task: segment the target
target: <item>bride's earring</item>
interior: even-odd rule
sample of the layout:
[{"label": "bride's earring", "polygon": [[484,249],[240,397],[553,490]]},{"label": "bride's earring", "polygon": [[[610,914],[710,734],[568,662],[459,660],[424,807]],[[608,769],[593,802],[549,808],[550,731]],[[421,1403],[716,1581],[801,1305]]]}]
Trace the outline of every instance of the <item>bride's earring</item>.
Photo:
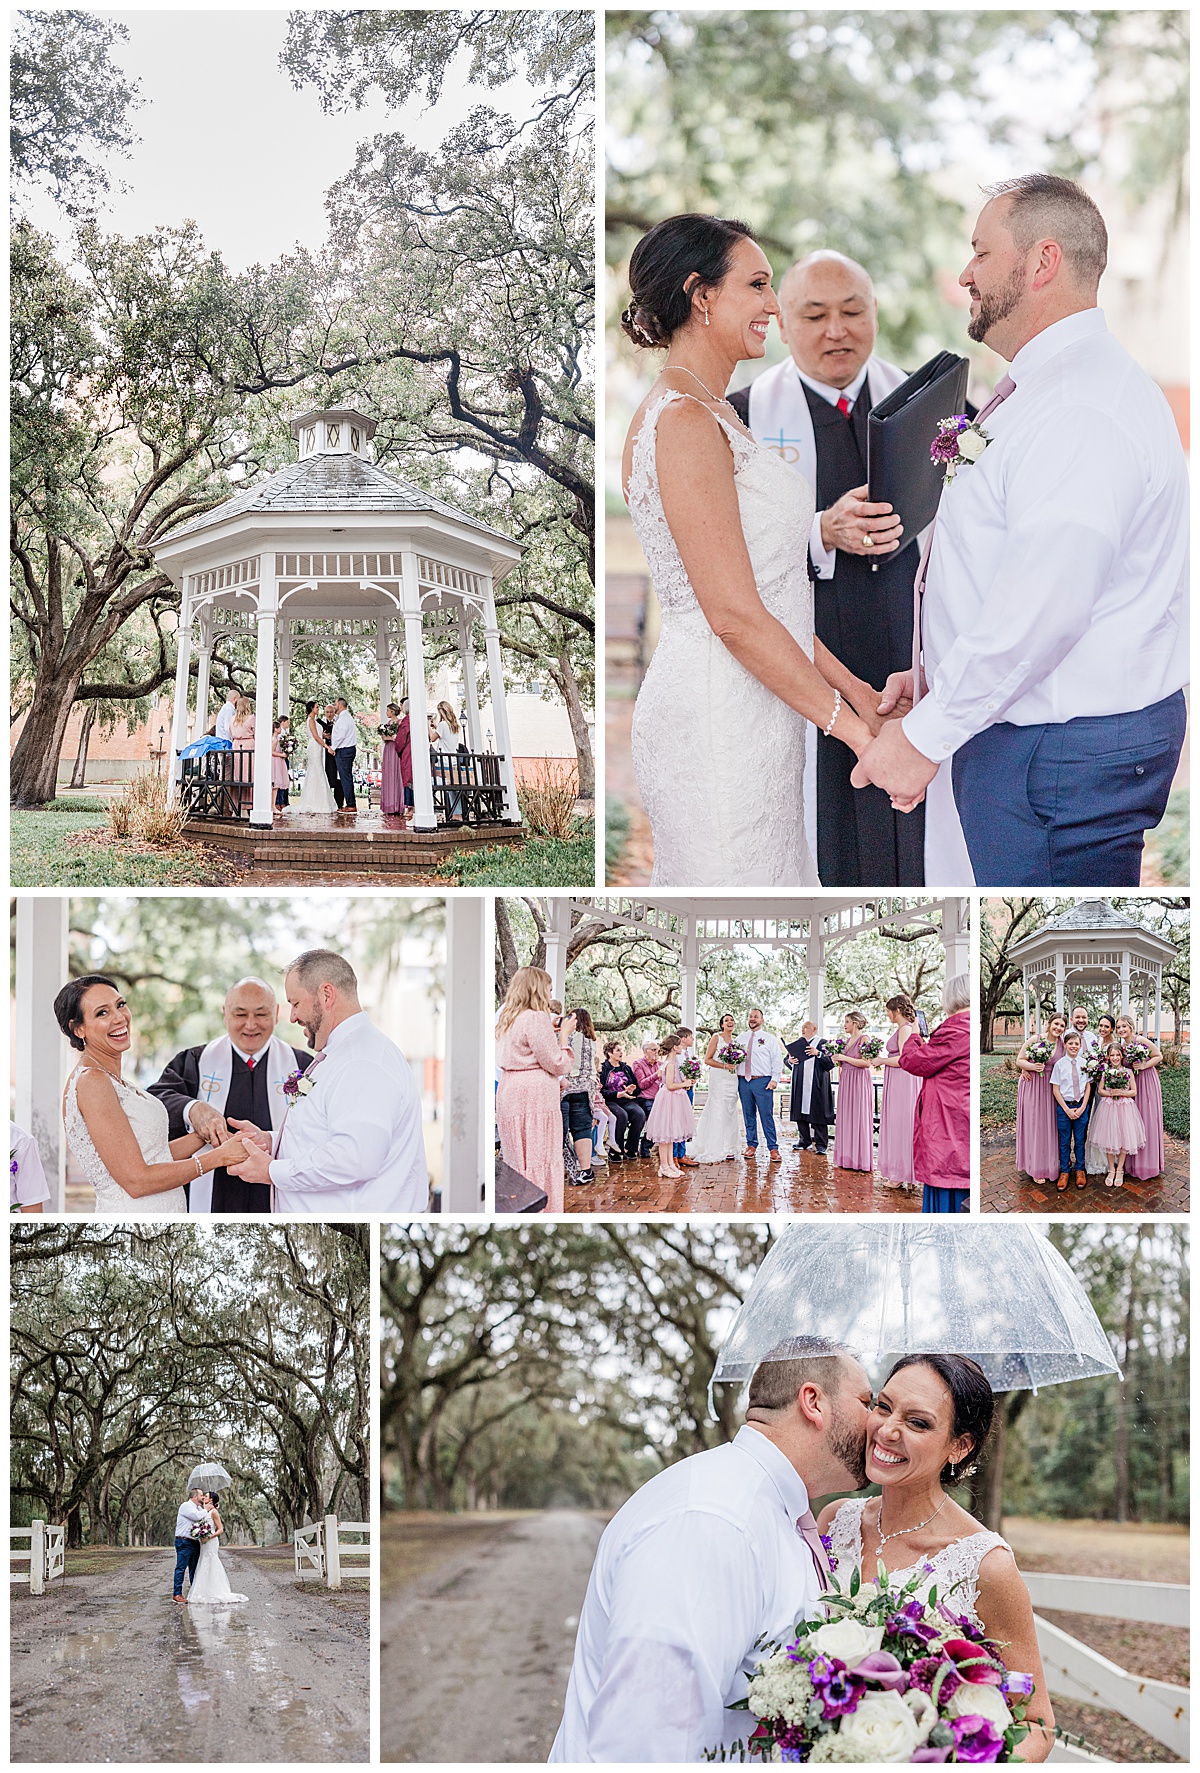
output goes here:
[{"label": "bride's earring", "polygon": [[707,306],[704,310],[705,325],[708,327],[710,323],[709,312]]}]

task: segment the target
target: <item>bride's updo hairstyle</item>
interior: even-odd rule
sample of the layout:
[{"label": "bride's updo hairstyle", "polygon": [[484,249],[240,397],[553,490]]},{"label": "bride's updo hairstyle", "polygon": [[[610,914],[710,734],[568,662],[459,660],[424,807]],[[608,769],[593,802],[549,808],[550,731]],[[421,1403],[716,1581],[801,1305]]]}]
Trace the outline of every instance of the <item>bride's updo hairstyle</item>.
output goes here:
[{"label": "bride's updo hairstyle", "polygon": [[86,975],[71,981],[61,989],[54,999],[53,1010],[60,1029],[75,1050],[85,1051],[85,1043],[75,1031],[83,1022],[82,1001],[88,990],[97,985],[108,986],[119,993],[121,989],[116,981],[106,975]]},{"label": "bride's updo hairstyle", "polygon": [[631,300],[621,318],[622,330],[640,348],[666,348],[675,332],[691,318],[694,287],[717,286],[727,274],[735,246],[741,238],[756,238],[745,223],[694,213],[671,216],[652,227],[635,246],[629,265]]},{"label": "bride's updo hairstyle", "polygon": [[953,1405],[952,1438],[969,1437],[972,1443],[971,1451],[956,1463],[946,1463],[941,1474],[941,1482],[957,1483],[965,1473],[965,1469],[983,1449],[991,1428],[994,1410],[994,1400],[991,1386],[979,1365],[968,1357],[952,1354],[910,1354],[897,1361],[892,1368],[885,1385],[900,1371],[913,1366],[926,1366],[937,1374],[949,1391]]}]

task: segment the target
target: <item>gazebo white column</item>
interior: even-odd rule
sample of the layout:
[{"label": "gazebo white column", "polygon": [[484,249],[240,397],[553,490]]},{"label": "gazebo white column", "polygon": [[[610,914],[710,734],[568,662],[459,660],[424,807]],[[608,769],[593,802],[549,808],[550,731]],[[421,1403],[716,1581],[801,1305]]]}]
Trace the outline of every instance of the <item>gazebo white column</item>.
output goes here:
[{"label": "gazebo white column", "polygon": [[482,733],[473,634],[473,620],[464,607],[460,607],[459,618],[460,637],[459,646],[463,677],[469,747],[472,753],[479,754],[483,752]]},{"label": "gazebo white column", "polygon": [[820,934],[815,932],[808,937],[806,947],[806,962],[809,984],[808,1007],[808,1018],[816,1024],[819,1038],[823,1035],[825,970],[824,942]]},{"label": "gazebo white column", "polygon": [[272,726],[274,715],[275,635],[278,606],[278,591],[274,568],[274,553],[264,550],[261,560],[256,609],[257,635],[253,798],[249,823],[254,828],[269,828],[273,825],[272,748]]},{"label": "gazebo white column", "polygon": [[404,548],[402,552],[402,597],[413,775],[414,809],[414,831],[430,832],[436,830],[429,742],[418,557],[414,548]]},{"label": "gazebo white column", "polygon": [[385,719],[387,704],[392,701],[391,667],[387,617],[388,612],[385,610],[380,612],[376,625],[376,659],[379,688],[379,702],[378,713],[381,721]]},{"label": "gazebo white column", "polygon": [[1122,1014],[1128,1014],[1130,1005],[1131,952],[1126,948],[1121,951],[1120,982],[1120,1009]]},{"label": "gazebo white column", "polygon": [[550,975],[552,982],[552,996],[562,1001],[565,988],[565,977],[570,927],[570,901],[560,896],[551,896],[548,901],[548,916],[545,932],[546,970]]},{"label": "gazebo white column", "polygon": [[447,1014],[446,1055],[448,1075],[444,1174],[442,1192],[443,1211],[450,1214],[474,1214],[484,1209],[484,1130],[491,1095],[485,1089],[485,1031],[489,1018],[484,999],[488,950],[483,897],[462,894],[447,896]]},{"label": "gazebo white column", "polygon": [[1162,970],[1160,966],[1156,975],[1155,984],[1155,1043],[1160,1044],[1161,1032],[1162,992]]},{"label": "gazebo white column", "polygon": [[53,1013],[53,1000],[68,978],[68,898],[64,895],[46,897],[17,896],[16,909],[15,1119],[18,1126],[32,1134],[39,1150],[51,1195],[48,1211],[64,1212],[66,1152],[61,1103],[68,1050]]},{"label": "gazebo white column", "polygon": [[172,751],[169,798],[175,797],[182,774],[182,765],[178,754],[187,743],[187,724],[191,637],[191,574],[184,578],[177,632],[177,659],[171,745]]},{"label": "gazebo white column", "polygon": [[1057,1012],[1062,1013],[1065,1008],[1065,965],[1063,953],[1060,948],[1055,955],[1055,1004]]},{"label": "gazebo white column", "polygon": [[696,1021],[697,989],[700,956],[695,917],[689,913],[684,919],[681,949],[681,1025],[695,1030]]},{"label": "gazebo white column", "polygon": [[1024,1040],[1028,1040],[1030,1036],[1029,993],[1028,976],[1028,968],[1023,966],[1022,971],[1023,1026],[1024,1030]]},{"label": "gazebo white column", "polygon": [[966,900],[958,898],[949,898],[943,901],[942,914],[942,939],[945,955],[945,975],[948,980],[969,971],[969,932],[967,926]]},{"label": "gazebo white column", "polygon": [[281,616],[277,622],[276,642],[278,659],[276,709],[278,715],[290,715],[290,676],[294,653],[294,640],[291,619]]},{"label": "gazebo white column", "polygon": [[507,711],[499,632],[490,573],[485,580],[484,617],[484,631],[497,749],[501,757],[500,772],[505,795],[504,822],[519,824],[521,818],[517,796],[515,770]]},{"label": "gazebo white column", "polygon": [[204,735],[207,727],[207,715],[210,691],[212,652],[212,603],[205,603],[200,609],[198,617],[198,670],[196,696],[196,717],[193,737],[199,739]]}]

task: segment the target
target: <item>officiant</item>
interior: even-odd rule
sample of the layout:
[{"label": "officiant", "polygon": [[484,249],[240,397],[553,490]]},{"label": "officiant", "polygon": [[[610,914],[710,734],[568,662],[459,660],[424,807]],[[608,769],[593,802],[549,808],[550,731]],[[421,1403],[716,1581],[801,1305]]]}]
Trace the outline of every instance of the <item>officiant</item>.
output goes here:
[{"label": "officiant", "polygon": [[818,1029],[813,1021],[803,1024],[800,1039],[787,1043],[784,1049],[793,1068],[789,1113],[799,1132],[795,1149],[814,1149],[818,1155],[824,1155],[828,1147],[829,1128],[834,1119],[834,1102],[831,1078],[834,1066],[826,1041],[817,1039]]},{"label": "officiant", "polygon": [[[881,689],[890,673],[911,667],[914,581],[919,561],[918,537],[906,535],[898,548],[899,519],[888,508],[866,504],[868,411],[906,379],[906,372],[874,355],[878,307],[870,277],[861,265],[837,252],[824,250],[807,255],[787,271],[778,290],[780,332],[791,356],[728,398],[753,435],[795,466],[814,488],[817,510],[810,538],[810,567],[815,579],[815,634],[849,670]],[[807,736],[804,794],[808,843],[823,886],[916,886],[924,884],[924,808],[897,814],[883,790],[855,790],[849,783],[855,756],[835,737],[826,737],[810,724]]]},{"label": "officiant", "polygon": [[[252,1122],[258,1129],[281,1128],[288,1104],[281,1087],[287,1078],[311,1065],[313,1054],[293,1047],[274,1034],[279,1012],[275,991],[261,979],[249,976],[235,983],[226,994],[223,1010],[225,1034],[204,1045],[177,1052],[149,1091],[168,1107],[171,1139],[184,1136],[190,1129],[211,1140],[214,1130],[221,1140],[237,1132],[230,1118]],[[271,1187],[241,1180],[224,1169],[219,1169],[189,1186],[189,1213],[270,1213]]]}]

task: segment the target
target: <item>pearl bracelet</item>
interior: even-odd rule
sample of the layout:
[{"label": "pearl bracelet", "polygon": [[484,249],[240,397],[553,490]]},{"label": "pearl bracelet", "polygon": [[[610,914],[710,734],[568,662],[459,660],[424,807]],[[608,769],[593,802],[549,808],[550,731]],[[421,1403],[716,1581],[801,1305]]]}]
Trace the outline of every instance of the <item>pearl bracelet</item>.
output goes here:
[{"label": "pearl bracelet", "polygon": [[829,722],[823,730],[823,735],[827,737],[831,735],[832,730],[841,711],[842,701],[840,690],[835,690],[835,698],[833,710]]},{"label": "pearl bracelet", "polygon": [[193,1160],[196,1165],[196,1179],[200,1179],[204,1175],[202,1160],[198,1154],[194,1154]]}]

